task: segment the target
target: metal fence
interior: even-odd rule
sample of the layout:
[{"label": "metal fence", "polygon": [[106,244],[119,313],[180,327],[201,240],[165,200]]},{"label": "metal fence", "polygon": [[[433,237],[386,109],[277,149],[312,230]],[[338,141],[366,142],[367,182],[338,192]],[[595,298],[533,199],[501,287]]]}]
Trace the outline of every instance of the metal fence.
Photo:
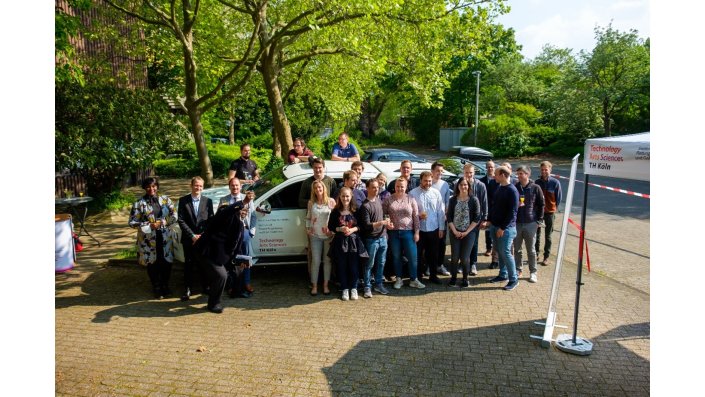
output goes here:
[{"label": "metal fence", "polygon": [[[90,196],[92,192],[88,192],[88,188],[85,177],[79,174],[57,174],[55,177],[55,198],[78,197],[82,191],[86,195]],[[154,176],[154,167],[148,167],[150,168],[141,169],[134,172],[125,177],[122,183],[122,187],[127,187],[139,185],[143,179],[149,176]]]}]

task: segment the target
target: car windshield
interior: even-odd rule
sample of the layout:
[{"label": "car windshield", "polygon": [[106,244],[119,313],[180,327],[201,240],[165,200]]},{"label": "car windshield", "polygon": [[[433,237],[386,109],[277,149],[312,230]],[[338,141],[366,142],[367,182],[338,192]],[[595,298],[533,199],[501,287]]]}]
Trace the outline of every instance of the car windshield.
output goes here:
[{"label": "car windshield", "polygon": [[274,170],[273,170],[266,174],[258,180],[251,186],[246,189],[249,190],[254,190],[256,197],[260,197],[279,184],[285,181],[288,178],[284,175],[283,168],[279,168]]}]

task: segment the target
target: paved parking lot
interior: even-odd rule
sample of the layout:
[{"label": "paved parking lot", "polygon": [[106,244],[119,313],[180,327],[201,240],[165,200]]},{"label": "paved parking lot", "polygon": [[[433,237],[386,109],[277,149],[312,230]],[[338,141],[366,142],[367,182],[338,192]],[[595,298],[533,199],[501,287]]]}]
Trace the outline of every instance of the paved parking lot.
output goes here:
[{"label": "paved parking lot", "polygon": [[[428,284],[425,290],[402,289],[389,295],[342,303],[337,295],[309,297],[305,269],[293,267],[255,268],[253,275],[254,297],[250,299],[224,299],[225,311],[221,316],[205,311],[205,298],[198,296],[185,304],[176,297],[159,301],[152,299],[145,270],[132,265],[106,266],[107,260],[135,240],[124,213],[91,218],[90,228],[103,244],[100,249],[87,242],[75,270],[55,277],[56,394],[69,396],[122,395],[177,396],[244,395],[341,395],[547,395],[650,395],[650,310],[647,276],[646,288],[609,276],[613,265],[607,258],[613,252],[596,232],[590,253],[605,271],[584,272],[578,336],[589,339],[595,344],[593,355],[582,357],[542,347],[529,337],[544,330],[533,323],[546,317],[554,266],[539,268],[539,284],[529,284],[524,278],[517,289],[509,293],[486,281],[497,273],[487,269],[488,257],[481,257],[480,274],[472,279],[471,287],[463,290]],[[560,281],[557,323],[572,327],[576,270],[569,251]],[[608,230],[615,220],[597,217],[589,219],[591,231]],[[181,267],[174,267],[171,289],[180,293]],[[623,257],[619,265],[626,272],[642,264],[629,264],[635,255]],[[622,252],[644,250],[648,269],[648,234],[642,246]]]}]

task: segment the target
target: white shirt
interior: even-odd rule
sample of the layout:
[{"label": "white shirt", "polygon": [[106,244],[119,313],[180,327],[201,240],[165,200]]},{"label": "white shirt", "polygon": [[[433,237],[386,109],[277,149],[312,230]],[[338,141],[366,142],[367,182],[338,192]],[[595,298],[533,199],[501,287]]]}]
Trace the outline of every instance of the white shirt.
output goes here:
[{"label": "white shirt", "polygon": [[426,219],[420,219],[420,230],[426,232],[437,230],[445,231],[445,206],[440,191],[433,188],[426,190],[419,186],[411,190],[409,196],[413,197],[416,201],[418,206],[418,211],[427,213]]}]

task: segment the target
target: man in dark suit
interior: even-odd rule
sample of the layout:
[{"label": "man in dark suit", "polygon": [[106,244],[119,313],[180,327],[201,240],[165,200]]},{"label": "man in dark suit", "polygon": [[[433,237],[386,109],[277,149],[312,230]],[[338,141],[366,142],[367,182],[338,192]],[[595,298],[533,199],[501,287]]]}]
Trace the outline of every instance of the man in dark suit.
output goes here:
[{"label": "man in dark suit", "polygon": [[210,220],[207,229],[195,243],[195,250],[201,264],[206,270],[210,286],[207,309],[215,313],[222,313],[221,297],[227,281],[227,273],[226,266],[235,266],[242,267],[250,265],[236,262],[237,255],[242,253],[244,225],[241,220],[241,212],[249,203],[247,196],[244,201],[239,201],[231,205],[221,207]]},{"label": "man in dark suit", "polygon": [[178,204],[178,223],[182,232],[181,235],[181,241],[184,251],[184,277],[185,291],[181,298],[182,301],[186,301],[190,298],[193,288],[194,268],[200,269],[201,281],[205,293],[206,280],[204,270],[199,266],[194,254],[194,245],[204,231],[209,218],[213,216],[214,213],[212,200],[201,195],[205,183],[201,177],[197,176],[191,179],[191,193],[180,198]]}]

